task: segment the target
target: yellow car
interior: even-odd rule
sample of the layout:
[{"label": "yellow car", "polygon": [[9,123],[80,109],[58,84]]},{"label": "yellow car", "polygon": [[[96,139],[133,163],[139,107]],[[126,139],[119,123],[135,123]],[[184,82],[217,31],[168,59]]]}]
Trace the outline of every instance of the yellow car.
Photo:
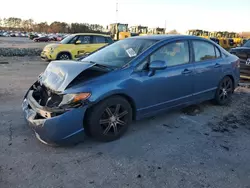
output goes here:
[{"label": "yellow car", "polygon": [[108,44],[113,43],[113,41],[110,36],[101,34],[91,33],[81,33],[77,34],[74,34],[70,35],[63,39],[60,43],[50,44],[44,47],[44,48],[41,54],[41,58],[47,61],[58,60],[62,60],[75,59],[85,55],[94,51]]}]

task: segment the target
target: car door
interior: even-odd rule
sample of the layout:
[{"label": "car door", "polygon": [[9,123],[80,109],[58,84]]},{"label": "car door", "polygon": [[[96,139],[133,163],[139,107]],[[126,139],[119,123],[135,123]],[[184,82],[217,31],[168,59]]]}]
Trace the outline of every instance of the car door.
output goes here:
[{"label": "car door", "polygon": [[104,36],[100,36],[96,35],[97,36],[93,36],[92,45],[93,51],[94,51],[108,44],[108,43],[105,37]]},{"label": "car door", "polygon": [[74,51],[74,54],[75,58],[78,58],[82,56],[91,52],[92,52],[91,41],[92,40],[92,36],[88,35],[79,35],[77,40],[76,43]]},{"label": "car door", "polygon": [[207,41],[199,40],[194,40],[192,41],[193,51],[193,55],[194,73],[195,77],[194,88],[194,96],[197,100],[199,99],[203,99],[205,100],[214,97],[214,93],[223,75],[222,73],[223,63],[223,59],[221,53],[221,51],[213,44]]},{"label": "car door", "polygon": [[[133,74],[134,79],[136,79],[140,84],[137,91],[141,97],[137,99],[141,107],[138,112],[141,116],[176,106],[186,103],[192,98],[193,88],[193,72],[194,68],[190,61],[189,45],[188,41],[175,41],[160,47],[157,51],[153,52],[150,56],[146,58],[144,62],[137,67],[138,71]],[[147,67],[154,61],[167,61],[167,68],[163,70],[156,70],[153,74]]]}]

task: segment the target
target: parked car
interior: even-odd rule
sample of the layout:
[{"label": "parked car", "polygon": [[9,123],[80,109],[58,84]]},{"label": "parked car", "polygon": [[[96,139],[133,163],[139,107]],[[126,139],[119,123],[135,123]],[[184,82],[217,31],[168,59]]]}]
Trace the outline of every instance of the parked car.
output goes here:
[{"label": "parked car", "polygon": [[36,42],[46,42],[50,41],[50,38],[46,36],[40,36],[42,37],[38,37],[33,39],[35,43]]},{"label": "parked car", "polygon": [[34,39],[40,37],[36,34],[30,34],[29,37],[29,39],[33,40]]},{"label": "parked car", "polygon": [[121,137],[127,130],[131,121],[154,115],[160,112],[197,103],[208,100],[213,100],[220,105],[228,104],[239,81],[239,58],[229,53],[213,41],[194,36],[174,35],[152,35],[133,37],[121,40],[93,53],[79,61],[57,61],[51,62],[35,83],[29,88],[23,100],[22,107],[26,118],[39,140],[48,144],[55,144],[76,143],[83,139],[84,132],[101,141],[112,141]]},{"label": "parked car", "polygon": [[56,35],[53,35],[49,36],[50,41],[57,41],[57,36]]},{"label": "parked car", "polygon": [[90,33],[81,33],[79,34],[74,34],[67,37],[58,44],[50,44],[46,46],[43,50],[41,54],[41,58],[47,61],[56,60],[64,60],[75,59],[92,52],[101,47],[113,42],[110,36],[98,34]]},{"label": "parked car", "polygon": [[232,48],[229,52],[239,57],[240,59],[240,77],[244,79],[249,79],[250,81],[250,40],[248,40],[240,47]]},{"label": "parked car", "polygon": [[10,34],[8,32],[4,32],[3,35],[5,37],[10,37]]},{"label": "parked car", "polygon": [[59,35],[56,37],[56,41],[60,41],[64,39],[65,38],[61,35]]},{"label": "parked car", "polygon": [[11,37],[16,37],[16,34],[15,33],[11,33],[10,36]]}]

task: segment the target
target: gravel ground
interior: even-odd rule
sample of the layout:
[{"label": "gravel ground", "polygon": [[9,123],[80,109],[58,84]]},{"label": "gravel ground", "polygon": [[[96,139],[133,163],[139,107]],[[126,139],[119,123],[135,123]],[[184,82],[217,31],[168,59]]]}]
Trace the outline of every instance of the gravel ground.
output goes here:
[{"label": "gravel ground", "polygon": [[231,104],[223,107],[215,106],[208,102],[181,110],[177,110],[133,123],[126,135],[117,141],[106,143],[99,143],[90,138],[86,138],[85,142],[72,147],[59,147],[55,148],[44,145],[37,141],[33,133],[26,124],[22,115],[21,106],[22,97],[27,89],[34,81],[40,72],[44,70],[47,64],[34,57],[0,58],[0,99],[1,103],[0,110],[0,188],[13,188],[17,187],[28,188],[53,188],[75,188],[90,187],[111,188],[126,187],[139,188],[143,187],[156,188],[164,187],[171,188],[250,188],[250,167],[249,163],[250,149],[250,125],[249,121],[250,115],[250,89],[239,87],[235,93]]},{"label": "gravel ground", "polygon": [[41,54],[42,50],[47,44],[52,43],[56,43],[54,42],[35,42],[27,38],[17,37],[0,37],[0,59],[2,55],[3,56],[9,56],[7,57],[16,56],[38,56]]}]

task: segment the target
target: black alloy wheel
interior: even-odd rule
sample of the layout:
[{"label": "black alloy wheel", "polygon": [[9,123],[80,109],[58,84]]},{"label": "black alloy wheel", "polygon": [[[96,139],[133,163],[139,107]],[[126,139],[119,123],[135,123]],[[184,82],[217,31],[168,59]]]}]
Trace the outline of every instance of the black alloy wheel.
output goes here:
[{"label": "black alloy wheel", "polygon": [[106,108],[102,115],[100,120],[99,123],[103,130],[103,134],[106,135],[116,136],[121,131],[122,127],[126,125],[126,121],[125,121],[127,113],[129,112],[120,105],[122,104],[117,104],[113,106],[111,106]]},{"label": "black alloy wheel", "polygon": [[220,105],[228,104],[231,100],[231,99],[234,89],[233,83],[231,78],[227,76],[223,78],[220,83],[218,88],[217,89],[215,99],[216,103]]},{"label": "black alloy wheel", "polygon": [[69,54],[67,53],[62,53],[58,55],[57,59],[60,60],[70,60],[71,58]]},{"label": "black alloy wheel", "polygon": [[121,137],[127,130],[132,120],[132,110],[131,106],[127,100],[122,97],[118,96],[117,96],[110,98],[103,101],[99,103],[92,108],[90,110],[89,117],[87,117],[88,121],[88,129],[91,135],[98,140],[103,141],[112,141],[117,139]]}]

